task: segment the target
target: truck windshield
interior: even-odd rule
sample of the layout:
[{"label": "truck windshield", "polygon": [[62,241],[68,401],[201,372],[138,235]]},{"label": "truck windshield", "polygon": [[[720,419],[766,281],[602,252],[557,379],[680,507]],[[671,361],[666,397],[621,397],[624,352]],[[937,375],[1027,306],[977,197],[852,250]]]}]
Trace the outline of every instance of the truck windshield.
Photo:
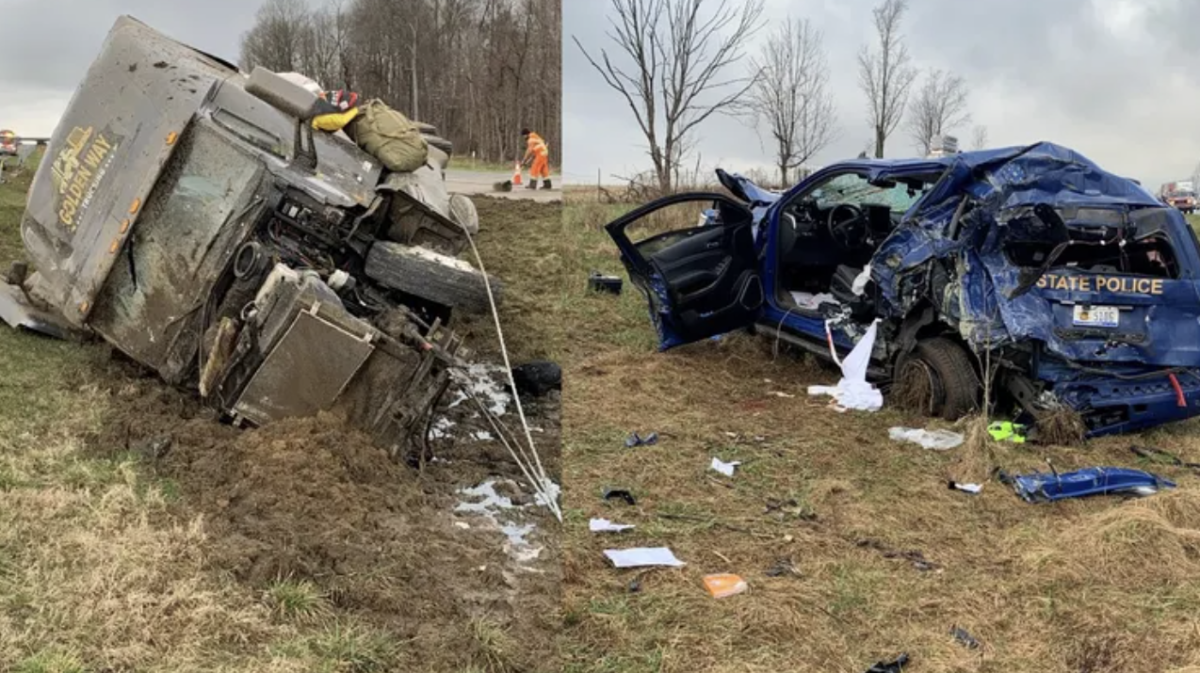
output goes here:
[{"label": "truck windshield", "polygon": [[221,135],[204,125],[198,123],[185,138],[156,188],[166,193],[155,193],[141,219],[139,228],[144,231],[169,232],[174,254],[198,263],[240,200],[243,190],[250,189],[259,165],[251,157],[239,151]]}]

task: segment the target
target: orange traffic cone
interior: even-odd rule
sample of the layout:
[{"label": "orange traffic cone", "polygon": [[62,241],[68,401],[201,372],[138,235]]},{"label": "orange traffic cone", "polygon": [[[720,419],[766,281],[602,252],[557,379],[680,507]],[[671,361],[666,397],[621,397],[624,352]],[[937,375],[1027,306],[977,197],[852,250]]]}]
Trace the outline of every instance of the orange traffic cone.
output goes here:
[{"label": "orange traffic cone", "polygon": [[516,163],[514,170],[514,174],[512,180],[512,184],[515,186],[520,186],[522,183],[522,178],[521,163]]}]

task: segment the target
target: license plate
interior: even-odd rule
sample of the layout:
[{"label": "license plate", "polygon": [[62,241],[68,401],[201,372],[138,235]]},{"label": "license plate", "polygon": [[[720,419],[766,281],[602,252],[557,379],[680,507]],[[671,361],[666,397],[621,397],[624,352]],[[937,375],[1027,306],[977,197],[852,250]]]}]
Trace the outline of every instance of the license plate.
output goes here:
[{"label": "license plate", "polygon": [[1073,324],[1079,326],[1085,326],[1114,328],[1119,326],[1119,311],[1117,307],[1111,306],[1085,306],[1075,305],[1073,311]]}]

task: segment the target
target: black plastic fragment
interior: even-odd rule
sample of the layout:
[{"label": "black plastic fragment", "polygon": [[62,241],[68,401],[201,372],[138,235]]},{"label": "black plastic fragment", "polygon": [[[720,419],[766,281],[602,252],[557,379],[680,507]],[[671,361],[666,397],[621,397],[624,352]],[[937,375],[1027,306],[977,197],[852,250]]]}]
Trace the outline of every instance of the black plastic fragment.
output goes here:
[{"label": "black plastic fragment", "polygon": [[636,506],[636,500],[630,491],[623,489],[606,489],[602,496],[605,501],[610,501],[614,499],[618,499],[622,500],[627,504],[631,506]]},{"label": "black plastic fragment", "polygon": [[864,673],[902,673],[905,667],[908,665],[910,658],[907,653],[903,653],[892,662],[878,662]]}]

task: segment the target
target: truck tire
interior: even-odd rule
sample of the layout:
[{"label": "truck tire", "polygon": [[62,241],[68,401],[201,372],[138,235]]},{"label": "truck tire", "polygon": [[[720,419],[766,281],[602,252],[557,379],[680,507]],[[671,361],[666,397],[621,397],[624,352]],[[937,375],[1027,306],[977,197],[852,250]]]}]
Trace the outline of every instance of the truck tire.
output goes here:
[{"label": "truck tire", "polygon": [[975,368],[967,351],[953,340],[943,337],[932,337],[918,342],[912,354],[897,363],[897,375],[904,375],[906,369],[914,365],[922,366],[931,378],[931,403],[925,411],[949,420],[957,420],[978,408],[981,386]]},{"label": "truck tire", "polygon": [[[469,313],[484,313],[490,310],[484,275],[467,262],[419,247],[381,240],[373,245],[367,255],[365,273],[384,287],[403,292],[433,303]],[[498,306],[501,300],[502,288],[500,281],[493,277],[487,277]]]}]

